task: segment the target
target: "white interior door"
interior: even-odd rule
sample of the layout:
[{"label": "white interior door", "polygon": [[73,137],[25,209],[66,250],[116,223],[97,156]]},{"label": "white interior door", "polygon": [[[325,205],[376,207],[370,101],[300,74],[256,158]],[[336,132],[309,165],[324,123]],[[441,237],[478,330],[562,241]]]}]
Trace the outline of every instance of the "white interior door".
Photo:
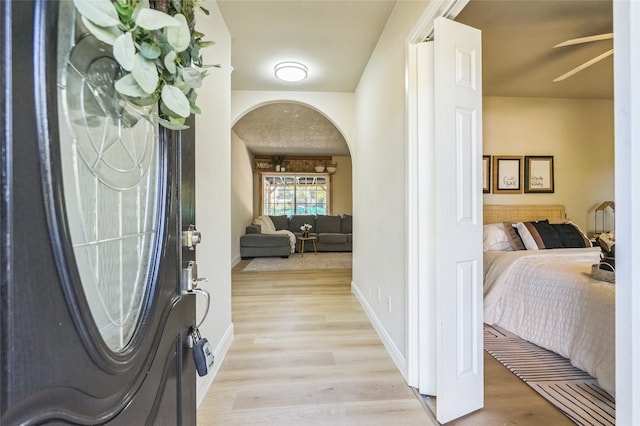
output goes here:
[{"label": "white interior door", "polygon": [[482,184],[481,180],[482,130],[481,36],[479,30],[442,18],[436,18],[434,32],[434,112],[435,120],[434,151],[434,186],[435,236],[432,240],[435,247],[436,379],[437,408],[436,415],[439,422],[444,423],[481,408],[484,402],[482,318]]}]

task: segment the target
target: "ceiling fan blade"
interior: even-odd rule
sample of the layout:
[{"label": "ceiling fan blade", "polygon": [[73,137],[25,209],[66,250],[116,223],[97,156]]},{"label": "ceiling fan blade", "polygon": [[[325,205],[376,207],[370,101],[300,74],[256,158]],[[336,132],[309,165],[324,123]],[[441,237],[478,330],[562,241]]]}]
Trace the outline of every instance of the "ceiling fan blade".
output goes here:
[{"label": "ceiling fan blade", "polygon": [[575,74],[613,54],[613,49],[612,49],[586,62],[579,66],[560,76],[553,80],[553,82],[558,82],[563,80]]},{"label": "ceiling fan blade", "polygon": [[554,48],[566,46],[579,44],[584,43],[609,39],[613,39],[613,33],[607,33],[605,34],[601,34],[597,35],[578,38],[565,41],[554,46]]}]

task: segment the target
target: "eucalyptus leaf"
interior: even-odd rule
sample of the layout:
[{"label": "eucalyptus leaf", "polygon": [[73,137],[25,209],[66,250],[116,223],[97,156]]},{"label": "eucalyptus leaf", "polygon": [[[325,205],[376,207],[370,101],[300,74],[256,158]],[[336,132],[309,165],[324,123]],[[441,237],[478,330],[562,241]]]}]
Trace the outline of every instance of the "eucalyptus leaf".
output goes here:
[{"label": "eucalyptus leaf", "polygon": [[189,101],[183,92],[178,88],[174,86],[169,85],[165,85],[162,90],[161,95],[162,100],[169,109],[176,114],[181,117],[188,117],[190,114],[190,108]]},{"label": "eucalyptus leaf", "polygon": [[196,104],[197,92],[194,90],[192,90],[188,93],[187,98],[188,98],[192,114],[201,114],[201,110],[200,109]]},{"label": "eucalyptus leaf", "polygon": [[119,25],[120,21],[117,12],[110,0],[74,0],[73,3],[80,14],[88,19],[98,26],[103,27],[110,27]]},{"label": "eucalyptus leaf", "polygon": [[157,104],[158,101],[158,97],[153,95],[145,95],[144,97],[128,98],[127,99],[129,104],[135,107],[144,107],[153,105]]},{"label": "eucalyptus leaf", "polygon": [[157,59],[161,55],[162,51],[160,47],[154,44],[147,42],[143,42],[140,46],[140,53],[146,58],[150,60]]},{"label": "eucalyptus leaf", "polygon": [[202,81],[202,77],[201,72],[193,68],[189,67],[190,68],[183,68],[181,73],[181,77],[184,82],[185,87],[193,88],[197,88],[201,87]]},{"label": "eucalyptus leaf", "polygon": [[128,4],[125,4],[118,1],[117,1],[113,3],[113,5],[117,12],[121,20],[130,19],[131,19],[133,10],[132,10]]},{"label": "eucalyptus leaf", "polygon": [[144,8],[139,11],[135,21],[138,26],[147,30],[157,30],[166,27],[179,26],[180,22],[169,15],[153,9]]},{"label": "eucalyptus leaf", "polygon": [[133,12],[133,18],[136,19],[140,11],[144,9],[150,9],[150,5],[149,0],[139,0],[137,3]]},{"label": "eucalyptus leaf", "polygon": [[171,0],[171,5],[176,11],[176,13],[183,13],[182,9],[182,5],[180,0]]},{"label": "eucalyptus leaf", "polygon": [[177,52],[181,52],[185,50],[189,47],[191,40],[191,33],[186,19],[184,15],[180,14],[176,14],[173,18],[180,22],[180,26],[170,27],[166,28],[166,36],[169,43]]},{"label": "eucalyptus leaf", "polygon": [[159,124],[168,129],[173,130],[185,130],[189,128],[189,126],[180,123],[174,122],[169,121],[159,117],[157,118],[158,124]]},{"label": "eucalyptus leaf", "polygon": [[132,74],[127,74],[115,82],[115,89],[120,93],[127,96],[131,97],[142,98],[148,95],[139,85],[136,81]]},{"label": "eucalyptus leaf", "polygon": [[194,10],[196,10],[200,12],[205,15],[209,15],[210,14],[209,10],[201,6],[196,3],[194,6]]},{"label": "eucalyptus leaf", "polygon": [[101,27],[95,24],[90,20],[83,16],[81,18],[83,23],[91,33],[93,35],[99,40],[109,45],[113,45],[117,37],[119,37],[123,32],[117,27]]},{"label": "eucalyptus leaf", "polygon": [[195,90],[191,90],[187,95],[187,97],[189,100],[190,104],[195,104],[196,99],[197,95],[196,91]]},{"label": "eucalyptus leaf", "polygon": [[135,57],[135,46],[133,41],[132,32],[126,32],[120,36],[116,39],[113,45],[113,53],[115,58],[122,67],[124,69],[127,71],[131,71],[133,68]]},{"label": "eucalyptus leaf", "polygon": [[177,70],[175,62],[177,56],[175,51],[172,50],[165,56],[164,61],[165,68],[170,74],[175,75]]},{"label": "eucalyptus leaf", "polygon": [[159,79],[157,70],[154,62],[144,58],[139,52],[135,57],[134,66],[132,70],[132,74],[139,86],[148,94],[150,94],[154,92],[158,84]]}]

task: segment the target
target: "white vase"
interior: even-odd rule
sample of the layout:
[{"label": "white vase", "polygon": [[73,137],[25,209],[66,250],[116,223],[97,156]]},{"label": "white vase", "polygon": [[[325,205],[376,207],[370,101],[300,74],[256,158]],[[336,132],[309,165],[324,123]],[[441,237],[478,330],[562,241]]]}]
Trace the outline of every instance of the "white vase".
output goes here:
[{"label": "white vase", "polygon": [[275,168],[275,170],[279,172],[280,170],[281,172],[281,167],[280,165],[276,165]]}]

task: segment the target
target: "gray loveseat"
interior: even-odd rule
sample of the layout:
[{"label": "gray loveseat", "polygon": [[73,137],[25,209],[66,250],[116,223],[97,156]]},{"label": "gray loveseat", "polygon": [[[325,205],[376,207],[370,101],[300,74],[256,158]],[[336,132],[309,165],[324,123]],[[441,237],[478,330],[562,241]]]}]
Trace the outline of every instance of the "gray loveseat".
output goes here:
[{"label": "gray loveseat", "polygon": [[[317,215],[298,215],[288,216],[282,215],[280,216],[270,216],[277,231],[285,229],[294,233],[297,237],[302,235],[301,225],[311,224],[310,236],[317,237],[316,247],[318,251],[333,252],[352,252],[352,215]],[[288,257],[290,253],[290,246],[289,237],[285,234],[262,234],[260,225],[253,224],[246,227],[246,234],[240,237],[240,253],[242,258],[259,257]],[[312,245],[308,241],[305,247],[305,251],[312,251]],[[300,252],[300,241],[296,238],[296,252]]]}]

